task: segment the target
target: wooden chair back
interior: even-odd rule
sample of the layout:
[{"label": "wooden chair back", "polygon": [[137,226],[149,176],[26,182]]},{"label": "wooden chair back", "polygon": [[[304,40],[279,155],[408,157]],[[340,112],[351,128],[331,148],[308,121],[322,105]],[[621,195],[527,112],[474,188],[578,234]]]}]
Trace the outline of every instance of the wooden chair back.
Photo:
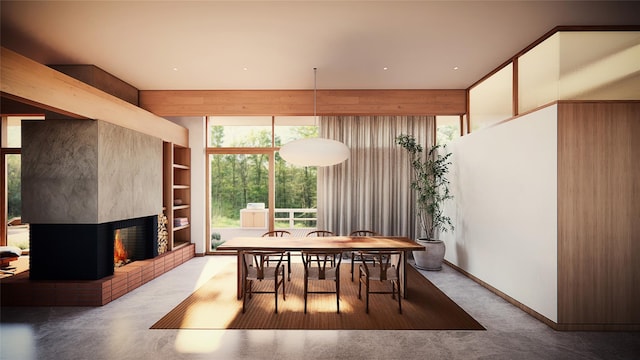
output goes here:
[{"label": "wooden chair back", "polygon": [[351,236],[380,236],[382,235],[378,233],[373,231],[367,230],[355,230],[357,231],[353,231],[348,235]]},{"label": "wooden chair back", "polygon": [[305,269],[305,276],[307,276],[311,279],[320,280],[329,280],[327,279],[335,280],[338,275],[339,268],[341,263],[341,251],[321,250],[323,251],[302,251],[302,258]]},{"label": "wooden chair back", "polygon": [[315,230],[317,231],[312,231],[306,234],[307,237],[317,236],[318,237],[322,237],[335,236],[335,233],[331,232],[332,231],[320,230]]},{"label": "wooden chair back", "polygon": [[[367,259],[362,257],[358,252],[352,251],[351,254],[351,281],[354,282],[354,272],[355,262],[362,261],[367,261]],[[369,230],[357,230],[350,232],[349,236],[361,237],[374,236],[379,236],[382,234]]]},{"label": "wooden chair back", "polygon": [[[360,253],[363,258],[361,266],[368,275],[371,280],[387,281],[388,280],[395,280],[401,278],[399,273],[401,264],[401,257],[402,253],[399,251],[365,251]],[[367,262],[372,263],[372,267],[368,265]]]},{"label": "wooden chair back", "polygon": [[[262,234],[262,237],[287,237],[291,236],[291,232],[284,230],[276,230],[272,231],[269,231]],[[291,256],[290,251],[286,253],[287,258],[286,260],[288,268],[288,279],[290,282],[291,276]],[[267,262],[273,262],[276,260],[267,258]]]},{"label": "wooden chair back", "polygon": [[263,237],[280,237],[291,236],[291,234],[289,231],[283,230],[277,230],[273,231],[270,231],[266,232],[261,235]]},{"label": "wooden chair back", "polygon": [[[245,279],[254,280],[273,280],[275,277],[281,269],[281,264],[286,251],[245,251],[243,255],[243,264]],[[270,266],[269,261],[278,261],[275,267]]]}]

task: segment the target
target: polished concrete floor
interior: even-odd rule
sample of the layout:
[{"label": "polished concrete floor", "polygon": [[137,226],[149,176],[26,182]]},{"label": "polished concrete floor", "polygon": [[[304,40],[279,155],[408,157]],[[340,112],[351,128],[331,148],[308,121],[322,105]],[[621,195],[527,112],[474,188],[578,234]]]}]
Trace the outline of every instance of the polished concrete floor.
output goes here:
[{"label": "polished concrete floor", "polygon": [[208,256],[193,259],[164,275],[105,306],[96,308],[64,307],[30,308],[2,307],[0,322],[0,359],[286,359],[553,359],[640,359],[640,333],[556,332],[448,267],[439,272],[422,272],[485,327],[487,331],[359,331],[235,330],[149,330],[150,326],[224,266],[235,262],[235,257],[221,256]]}]

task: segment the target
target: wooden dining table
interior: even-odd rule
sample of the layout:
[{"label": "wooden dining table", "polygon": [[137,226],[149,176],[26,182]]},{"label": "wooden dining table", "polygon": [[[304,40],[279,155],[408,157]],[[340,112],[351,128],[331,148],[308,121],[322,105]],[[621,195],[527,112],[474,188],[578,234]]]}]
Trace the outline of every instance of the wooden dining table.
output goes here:
[{"label": "wooden dining table", "polygon": [[243,277],[242,258],[244,251],[258,250],[271,251],[289,251],[294,252],[306,250],[314,251],[321,250],[339,250],[344,252],[359,251],[395,251],[400,250],[402,254],[401,264],[401,274],[403,286],[403,297],[408,298],[406,274],[407,256],[407,251],[424,251],[425,247],[406,237],[392,236],[376,236],[372,237],[354,236],[332,236],[328,237],[237,237],[227,241],[216,248],[220,250],[237,250],[237,295],[239,300],[243,295]]}]

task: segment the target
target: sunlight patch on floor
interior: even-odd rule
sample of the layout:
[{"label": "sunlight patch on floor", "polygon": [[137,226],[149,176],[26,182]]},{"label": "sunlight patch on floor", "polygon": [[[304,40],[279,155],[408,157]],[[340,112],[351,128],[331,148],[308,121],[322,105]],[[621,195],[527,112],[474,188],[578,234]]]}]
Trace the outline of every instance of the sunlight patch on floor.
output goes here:
[{"label": "sunlight patch on floor", "polygon": [[211,353],[219,349],[221,344],[221,340],[224,334],[224,331],[191,330],[179,330],[176,337],[175,346],[176,351],[183,353]]},{"label": "sunlight patch on floor", "polygon": [[202,270],[199,277],[194,286],[194,291],[200,287],[223,269],[227,267],[230,263],[236,264],[236,256],[207,256],[208,260]]}]

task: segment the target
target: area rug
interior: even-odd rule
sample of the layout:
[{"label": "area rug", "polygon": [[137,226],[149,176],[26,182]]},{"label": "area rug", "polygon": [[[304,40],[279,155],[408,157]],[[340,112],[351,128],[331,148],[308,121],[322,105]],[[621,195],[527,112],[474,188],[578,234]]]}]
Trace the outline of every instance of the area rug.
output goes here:
[{"label": "area rug", "polygon": [[[278,314],[274,313],[274,294],[255,294],[247,303],[246,313],[242,314],[242,299],[236,299],[236,265],[231,265],[213,277],[153,325],[150,329],[297,329],[336,330],[340,329],[359,330],[485,330],[480,324],[411,266],[407,266],[408,298],[402,300],[402,315],[398,310],[398,303],[389,294],[370,294],[369,315],[365,311],[364,293],[362,301],[358,299],[358,280],[356,274],[354,283],[350,277],[350,265],[343,263],[341,270],[341,280],[340,313],[336,312],[336,294],[310,294],[308,300],[308,312],[304,314],[303,281],[303,264],[292,264],[292,279],[286,283],[286,301],[279,293],[278,304]],[[310,283],[310,289],[321,290],[330,285],[328,281],[317,283]],[[259,286],[272,286],[273,282],[265,282]]]}]

